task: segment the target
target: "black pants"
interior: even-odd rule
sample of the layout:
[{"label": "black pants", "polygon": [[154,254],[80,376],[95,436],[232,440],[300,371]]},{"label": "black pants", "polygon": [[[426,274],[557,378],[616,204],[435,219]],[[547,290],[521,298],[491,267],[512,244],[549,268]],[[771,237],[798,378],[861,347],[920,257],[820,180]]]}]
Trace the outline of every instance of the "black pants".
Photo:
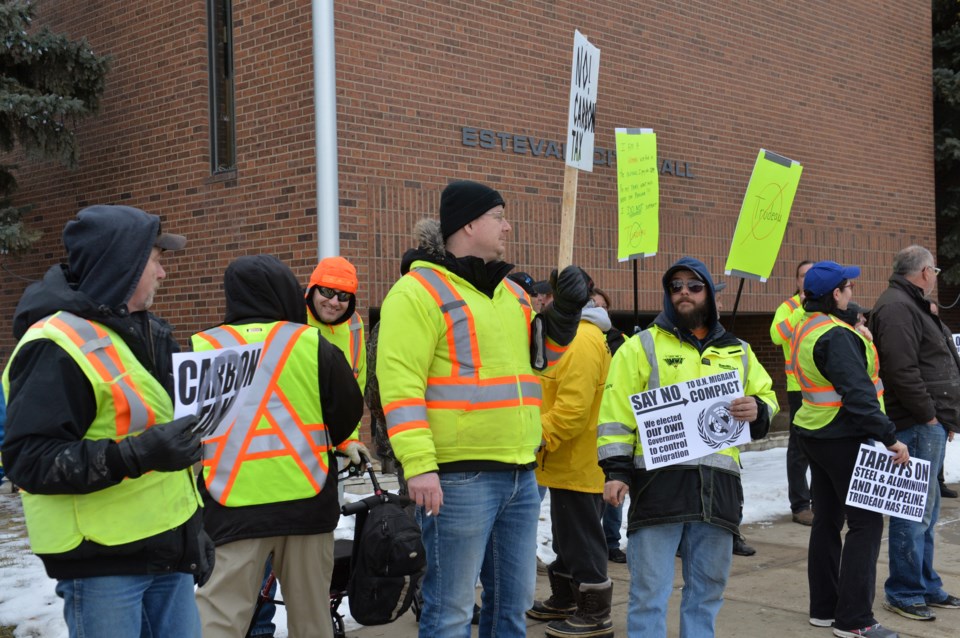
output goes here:
[{"label": "black pants", "polygon": [[792,513],[797,513],[811,508],[811,497],[806,475],[809,463],[797,440],[798,436],[793,425],[794,419],[802,404],[802,393],[798,391],[788,391],[788,400],[790,411],[790,422],[788,443],[786,456],[788,488],[788,496]]},{"label": "black pants", "polygon": [[552,565],[553,570],[558,573],[571,575],[575,583],[597,584],[607,582],[607,545],[601,522],[601,515],[603,503],[601,494],[579,492],[550,487],[551,516],[553,535],[553,548],[557,555],[557,559]]},{"label": "black pants", "polygon": [[[884,526],[883,515],[844,504],[862,438],[818,439],[800,436],[799,441],[810,462],[813,499],[816,505],[808,552],[808,577],[810,593],[810,617],[835,620],[835,627],[842,629],[862,628],[876,623],[872,610],[876,585],[876,566]],[[840,540],[845,518],[848,528],[845,539]]]}]

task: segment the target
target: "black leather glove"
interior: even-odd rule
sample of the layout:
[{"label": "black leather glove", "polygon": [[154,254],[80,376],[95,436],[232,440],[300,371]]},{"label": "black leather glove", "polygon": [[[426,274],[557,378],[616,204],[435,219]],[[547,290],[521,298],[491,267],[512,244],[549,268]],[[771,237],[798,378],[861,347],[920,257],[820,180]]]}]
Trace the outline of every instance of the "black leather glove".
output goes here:
[{"label": "black leather glove", "polygon": [[566,315],[578,315],[589,299],[590,290],[580,268],[573,265],[564,268],[558,275],[555,268],[550,274],[550,284],[554,294],[553,304],[558,311]]},{"label": "black leather glove", "polygon": [[163,471],[170,472],[187,468],[201,459],[201,433],[193,431],[198,419],[193,415],[177,419],[171,422],[152,426],[139,435],[126,437],[118,443],[120,456],[127,470],[127,476],[136,479],[148,471]]},{"label": "black leather glove", "polygon": [[198,535],[199,553],[199,563],[197,572],[195,575],[195,581],[198,587],[202,587],[209,579],[213,571],[215,564],[215,544],[207,533],[202,528]]}]

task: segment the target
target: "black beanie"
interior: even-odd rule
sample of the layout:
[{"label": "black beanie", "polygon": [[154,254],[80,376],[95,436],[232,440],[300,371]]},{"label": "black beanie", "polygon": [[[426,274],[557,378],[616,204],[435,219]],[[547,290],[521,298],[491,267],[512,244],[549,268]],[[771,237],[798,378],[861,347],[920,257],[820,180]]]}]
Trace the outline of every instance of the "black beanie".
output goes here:
[{"label": "black beanie", "polygon": [[450,183],[444,190],[441,197],[440,210],[440,220],[442,236],[444,241],[461,228],[479,217],[498,205],[505,205],[503,198],[498,191],[479,183],[470,181],[456,181]]}]

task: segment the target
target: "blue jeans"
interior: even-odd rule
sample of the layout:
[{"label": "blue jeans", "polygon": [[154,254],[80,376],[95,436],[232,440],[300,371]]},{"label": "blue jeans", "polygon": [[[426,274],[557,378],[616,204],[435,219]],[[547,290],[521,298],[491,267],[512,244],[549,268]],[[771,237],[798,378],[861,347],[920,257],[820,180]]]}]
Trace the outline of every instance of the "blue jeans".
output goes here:
[{"label": "blue jeans", "polygon": [[[272,599],[276,598],[277,588],[277,580],[274,581],[269,591],[271,600],[265,602],[256,615],[254,620],[254,624],[249,633],[251,638],[259,636],[273,636],[275,632],[276,627],[273,621],[276,611],[276,604]],[[266,562],[264,574],[264,581],[261,585],[261,592],[273,568],[271,555]]]},{"label": "blue jeans", "polygon": [[947,595],[942,586],[942,580],[933,567],[934,553],[934,532],[940,509],[940,492],[936,477],[942,463],[946,441],[946,430],[939,424],[934,425],[920,424],[897,433],[898,440],[907,445],[911,457],[930,461],[930,478],[923,521],[915,522],[890,516],[889,527],[889,561],[890,575],[885,584],[885,593],[888,601],[897,606],[921,604],[944,599]]},{"label": "blue jeans", "polygon": [[608,550],[619,549],[620,545],[623,507],[623,502],[618,506],[614,507],[608,504],[604,505],[602,513],[602,525]]},{"label": "blue jeans", "polygon": [[93,577],[58,580],[55,591],[64,601],[64,615],[70,638],[97,638],[103,636],[114,638],[164,638],[168,637],[201,638],[201,626],[194,595],[194,581],[191,575],[183,573],[155,575],[132,575]]},{"label": "blue jeans", "polygon": [[675,554],[679,547],[682,561],[683,586],[680,610],[680,638],[702,638],[714,636],[715,620],[723,601],[723,595],[732,562],[733,535],[728,529],[702,522],[659,525],[641,528],[628,533],[627,557],[630,574],[630,588],[627,625],[629,638],[662,638],[667,635],[667,615],[668,603],[673,587]]},{"label": "blue jeans", "polygon": [[439,474],[444,503],[438,516],[424,516],[422,508],[417,508],[427,559],[427,571],[422,582],[423,608],[419,623],[419,637],[424,638],[469,638],[478,576],[483,588],[479,634],[481,638],[524,638],[526,634],[525,612],[533,603],[536,575],[536,542],[540,503],[533,470],[511,471],[455,472]]}]

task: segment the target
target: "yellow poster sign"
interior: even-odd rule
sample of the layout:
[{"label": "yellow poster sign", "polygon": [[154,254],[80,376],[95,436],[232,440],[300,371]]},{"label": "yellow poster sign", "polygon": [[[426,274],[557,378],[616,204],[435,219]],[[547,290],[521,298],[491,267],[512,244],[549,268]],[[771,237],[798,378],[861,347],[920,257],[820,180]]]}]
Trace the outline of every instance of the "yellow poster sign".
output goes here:
[{"label": "yellow poster sign", "polygon": [[745,195],[725,267],[725,274],[764,281],[769,278],[781,246],[802,170],[800,163],[761,148],[755,164]]},{"label": "yellow poster sign", "polygon": [[654,256],[658,249],[659,225],[659,185],[658,181],[656,136],[652,129],[629,129],[617,128],[616,133],[618,203],[618,261]]}]

